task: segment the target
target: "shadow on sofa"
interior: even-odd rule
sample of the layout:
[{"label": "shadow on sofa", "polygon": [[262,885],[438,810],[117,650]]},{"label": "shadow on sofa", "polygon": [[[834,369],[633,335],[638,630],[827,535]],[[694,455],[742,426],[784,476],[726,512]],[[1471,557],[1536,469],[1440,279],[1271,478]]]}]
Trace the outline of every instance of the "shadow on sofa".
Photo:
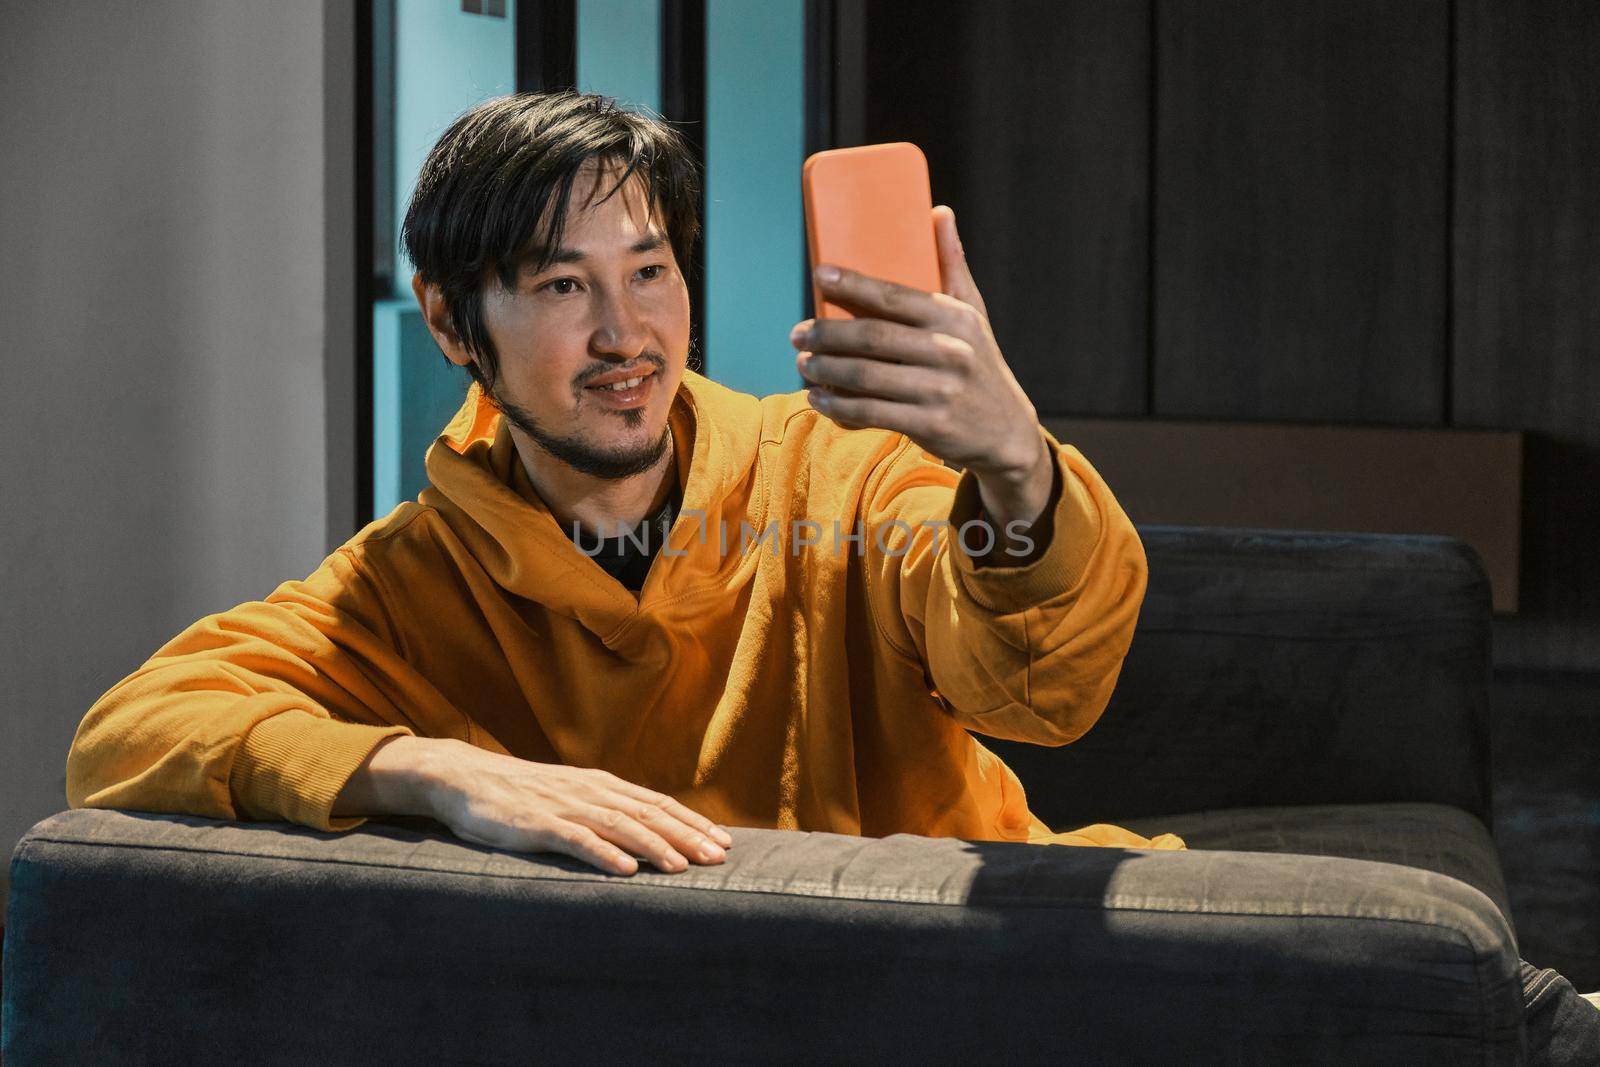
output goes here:
[{"label": "shadow on sofa", "polygon": [[984,741],[1019,771],[1035,812],[1057,829],[1099,821],[1185,837],[1187,853],[738,829],[725,865],[618,879],[558,856],[508,854],[457,840],[426,820],[391,820],[338,836],[293,826],[106,811],[64,811],[33,828],[13,857],[0,1046],[7,1063],[113,1056],[140,1061],[229,1056],[272,1061],[720,1060],[738,1062],[1047,1060],[1074,1062],[1521,1063],[1521,1003],[1516,944],[1488,824],[1488,584],[1471,550],[1447,539],[1144,528],[1152,584],[1112,707],[1088,736],[1057,749]]}]

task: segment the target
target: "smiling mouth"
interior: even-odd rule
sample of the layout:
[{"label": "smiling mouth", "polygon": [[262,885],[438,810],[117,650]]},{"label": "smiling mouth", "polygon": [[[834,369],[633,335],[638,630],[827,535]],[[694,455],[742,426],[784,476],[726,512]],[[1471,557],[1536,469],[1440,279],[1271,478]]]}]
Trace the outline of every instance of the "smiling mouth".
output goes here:
[{"label": "smiling mouth", "polygon": [[634,388],[646,378],[649,374],[642,374],[637,376],[602,386],[590,386],[589,388],[601,391],[619,392]]},{"label": "smiling mouth", "polygon": [[606,408],[634,408],[643,404],[651,393],[656,375],[655,367],[648,367],[625,379],[601,385],[586,386],[584,390],[592,395]]}]

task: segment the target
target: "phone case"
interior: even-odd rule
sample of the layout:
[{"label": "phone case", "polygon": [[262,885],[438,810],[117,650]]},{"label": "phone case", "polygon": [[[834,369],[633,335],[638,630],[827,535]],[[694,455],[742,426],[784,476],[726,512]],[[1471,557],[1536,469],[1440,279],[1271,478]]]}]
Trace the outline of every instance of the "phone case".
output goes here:
[{"label": "phone case", "polygon": [[[810,156],[803,165],[802,186],[810,266],[825,262],[929,292],[940,292],[941,280],[931,211],[932,203],[927,163],[922,150],[907,141],[823,151]],[[851,318],[849,311],[824,301],[812,279],[816,318]]]}]

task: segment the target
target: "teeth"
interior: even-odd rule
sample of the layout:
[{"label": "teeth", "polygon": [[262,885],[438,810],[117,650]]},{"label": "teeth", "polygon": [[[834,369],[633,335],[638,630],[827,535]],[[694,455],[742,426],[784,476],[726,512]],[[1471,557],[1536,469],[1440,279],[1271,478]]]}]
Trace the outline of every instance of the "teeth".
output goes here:
[{"label": "teeth", "polygon": [[643,381],[643,376],[639,376],[608,385],[599,387],[598,388],[606,389],[612,391],[623,391],[632,388]]}]

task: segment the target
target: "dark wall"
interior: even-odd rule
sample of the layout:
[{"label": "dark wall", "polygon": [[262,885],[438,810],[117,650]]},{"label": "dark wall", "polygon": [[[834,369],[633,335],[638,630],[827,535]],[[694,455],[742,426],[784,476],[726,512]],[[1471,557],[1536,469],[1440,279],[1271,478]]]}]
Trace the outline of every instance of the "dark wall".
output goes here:
[{"label": "dark wall", "polygon": [[841,144],[913,140],[928,154],[936,201],[952,205],[1004,352],[1042,414],[1520,430],[1527,432],[1521,611],[1496,620],[1499,664],[1600,671],[1600,185],[1592,177],[1600,163],[1600,5],[1577,0],[1122,0],[1016,0],[1000,4],[872,0],[851,27],[862,68],[842,77],[864,91],[836,102]]},{"label": "dark wall", "polygon": [[1457,425],[1518,427],[1529,430],[1525,476],[1523,581],[1530,608],[1496,629],[1497,654],[1512,663],[1600,668],[1600,180],[1600,6],[1586,0],[1462,0],[1457,4],[1452,328],[1453,416]]}]

